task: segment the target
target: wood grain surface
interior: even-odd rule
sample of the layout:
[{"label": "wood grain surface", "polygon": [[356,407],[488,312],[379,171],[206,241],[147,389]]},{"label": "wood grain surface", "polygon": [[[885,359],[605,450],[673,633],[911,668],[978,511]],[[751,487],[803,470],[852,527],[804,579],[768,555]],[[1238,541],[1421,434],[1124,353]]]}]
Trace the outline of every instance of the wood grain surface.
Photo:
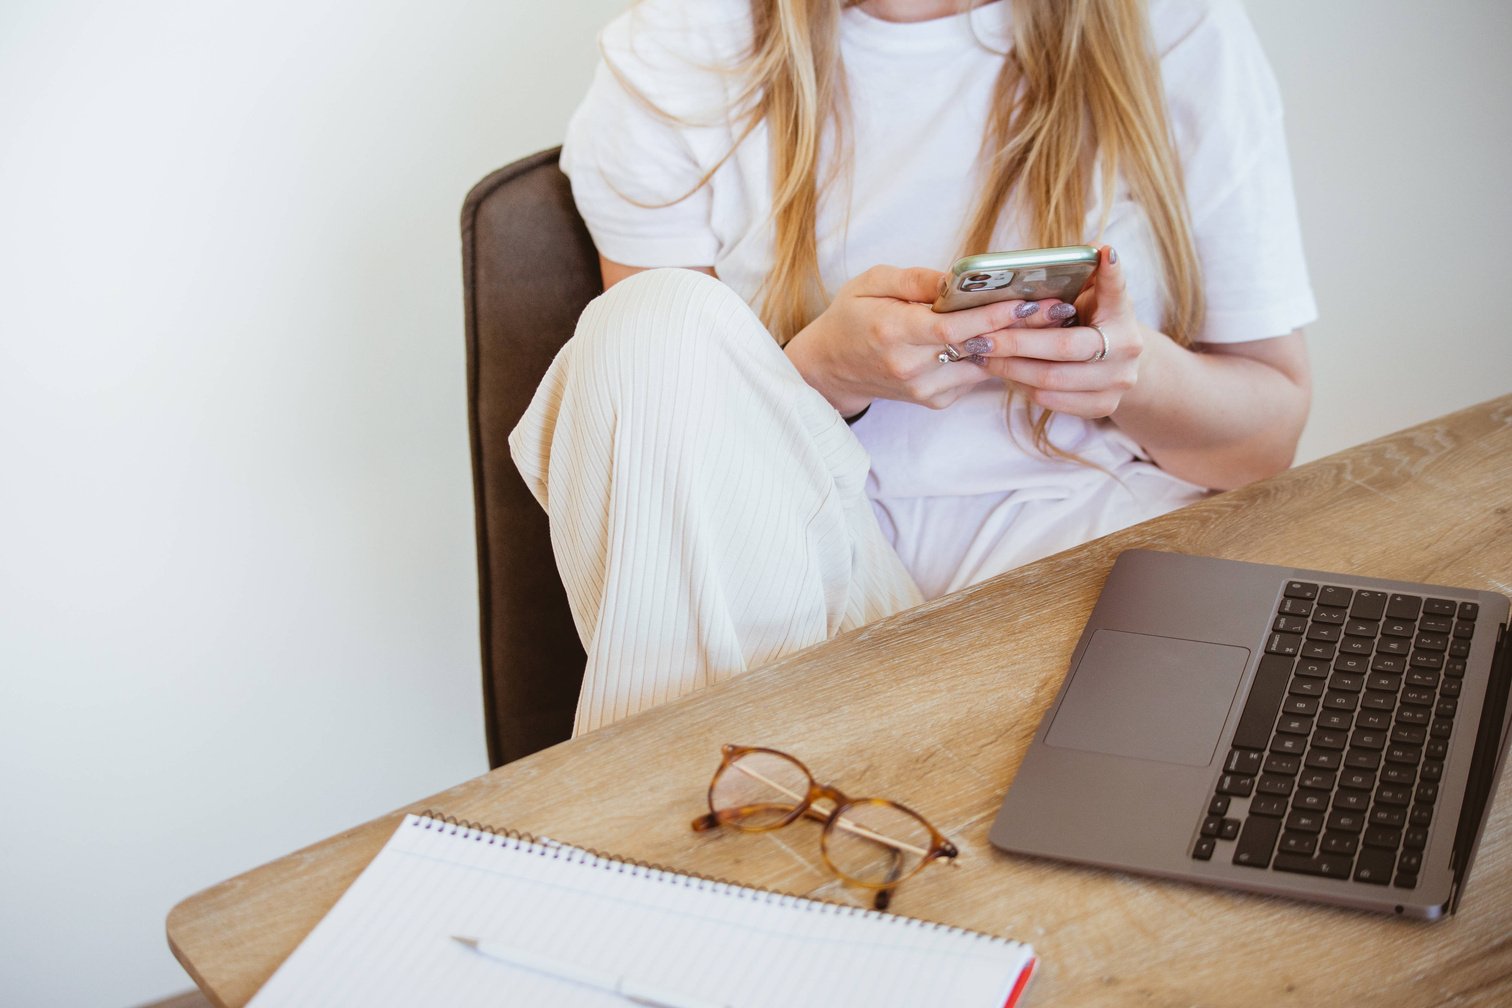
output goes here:
[{"label": "wood grain surface", "polygon": [[1043,962],[1026,1000],[1030,1006],[1227,1005],[1512,1005],[1512,773],[1501,782],[1468,891],[1455,918],[1421,923],[1001,854],[988,846],[986,832],[1042,715],[1058,691],[1080,631],[1117,553],[1135,546],[1512,593],[1512,399],[1510,395],[1340,453],[1062,553],[799,653],[768,667],[511,764],[199,893],[172,910],[167,931],[174,953],[211,998],[225,1006],[244,1004],[325,913],[391,834],[402,812],[428,809],[740,882],[853,903],[866,901],[828,876],[818,856],[818,827],[805,822],[762,835],[691,832],[723,741],[773,746],[799,755],[819,778],[853,795],[890,797],[922,812],[962,848],[958,867],[933,866],[899,889],[894,911],[1033,942]]}]

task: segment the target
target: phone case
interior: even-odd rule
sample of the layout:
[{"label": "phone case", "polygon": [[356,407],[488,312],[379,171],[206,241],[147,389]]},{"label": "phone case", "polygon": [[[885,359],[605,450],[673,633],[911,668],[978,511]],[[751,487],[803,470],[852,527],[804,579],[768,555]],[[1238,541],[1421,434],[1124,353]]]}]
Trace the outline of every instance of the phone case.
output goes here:
[{"label": "phone case", "polygon": [[1075,299],[1097,267],[1099,253],[1095,247],[1082,245],[1043,249],[987,253],[964,257],[956,261],[942,283],[941,291],[933,306],[936,312],[948,312],[1004,300],[1031,300],[1056,299],[1069,302]]}]

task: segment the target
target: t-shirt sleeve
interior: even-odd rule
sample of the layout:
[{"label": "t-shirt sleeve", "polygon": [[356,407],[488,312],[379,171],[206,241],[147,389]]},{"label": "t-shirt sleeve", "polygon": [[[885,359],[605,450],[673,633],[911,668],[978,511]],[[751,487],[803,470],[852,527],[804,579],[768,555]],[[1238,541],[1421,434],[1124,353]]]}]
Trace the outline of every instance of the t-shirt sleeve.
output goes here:
[{"label": "t-shirt sleeve", "polygon": [[1173,132],[1182,161],[1197,255],[1202,269],[1207,316],[1196,342],[1217,343],[1241,342],[1281,336],[1316,319],[1317,312],[1305,261],[1288,157],[1279,87],[1239,0],[1166,0],[1161,20],[1169,35],[1157,39]]},{"label": "t-shirt sleeve", "polygon": [[609,260],[632,266],[710,266],[720,248],[710,223],[712,198],[710,187],[701,183],[713,164],[704,164],[691,138],[721,120],[729,81],[730,23],[721,3],[702,7],[687,0],[645,0],[612,22],[600,36],[601,56],[588,93],[569,122],[561,158],[562,169],[570,177],[574,199],[598,251]]}]

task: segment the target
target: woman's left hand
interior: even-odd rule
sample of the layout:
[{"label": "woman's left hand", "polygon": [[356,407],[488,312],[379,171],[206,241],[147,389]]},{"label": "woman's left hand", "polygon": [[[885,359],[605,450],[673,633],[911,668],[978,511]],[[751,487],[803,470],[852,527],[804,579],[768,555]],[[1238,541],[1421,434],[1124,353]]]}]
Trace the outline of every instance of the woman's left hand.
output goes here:
[{"label": "woman's left hand", "polygon": [[997,345],[984,364],[989,372],[1014,384],[1037,406],[1089,419],[1110,417],[1139,379],[1141,361],[1146,345],[1146,330],[1135,318],[1121,267],[1112,246],[1102,246],[1098,269],[1089,287],[1075,300],[1076,313],[1064,328],[1011,329],[995,335]]}]

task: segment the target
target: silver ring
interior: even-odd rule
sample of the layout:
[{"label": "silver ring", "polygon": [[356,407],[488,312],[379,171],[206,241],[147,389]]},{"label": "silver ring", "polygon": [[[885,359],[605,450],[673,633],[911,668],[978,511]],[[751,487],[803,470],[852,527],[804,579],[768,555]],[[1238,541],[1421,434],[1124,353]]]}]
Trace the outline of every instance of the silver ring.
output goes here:
[{"label": "silver ring", "polygon": [[942,351],[937,356],[937,361],[942,365],[948,363],[957,362],[966,358],[953,344],[947,343]]},{"label": "silver ring", "polygon": [[1099,362],[1105,359],[1108,355],[1110,351],[1110,342],[1104,331],[1096,324],[1088,323],[1088,327],[1092,328],[1097,331],[1102,340],[1102,346],[1093,356],[1087,359],[1087,363]]}]

